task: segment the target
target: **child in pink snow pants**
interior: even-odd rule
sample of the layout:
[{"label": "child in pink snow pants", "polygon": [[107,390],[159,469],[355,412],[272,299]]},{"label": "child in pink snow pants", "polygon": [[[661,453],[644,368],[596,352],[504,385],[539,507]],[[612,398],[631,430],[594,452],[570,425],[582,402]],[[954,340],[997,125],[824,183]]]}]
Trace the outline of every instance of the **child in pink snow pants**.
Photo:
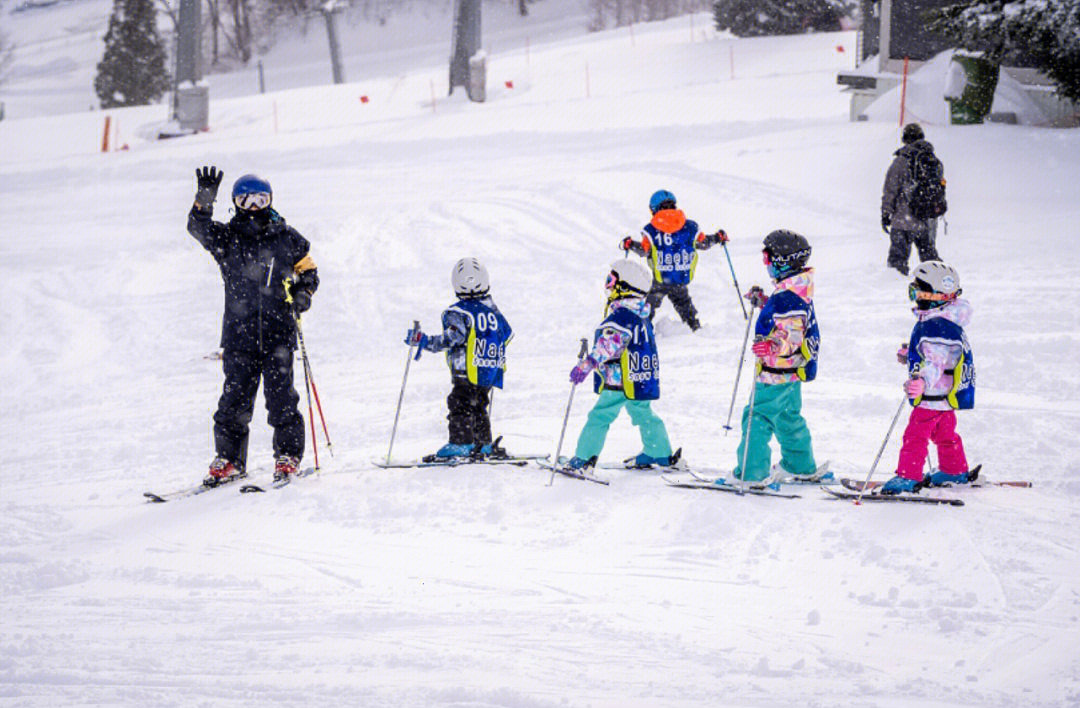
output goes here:
[{"label": "child in pink snow pants", "polygon": [[[973,354],[963,328],[970,320],[972,309],[969,302],[960,298],[959,276],[954,268],[940,261],[925,261],[915,269],[913,282],[909,285],[909,297],[915,304],[913,311],[917,320],[909,341],[897,353],[898,360],[908,366],[909,378],[903,387],[914,407],[904,434],[895,476],[882,487],[882,493],[916,492],[923,486],[968,483],[977,473],[970,474],[962,440],[956,430],[956,409],[971,409],[974,405],[975,373]],[[924,474],[923,468],[931,440],[937,447],[939,468],[929,475]]]}]

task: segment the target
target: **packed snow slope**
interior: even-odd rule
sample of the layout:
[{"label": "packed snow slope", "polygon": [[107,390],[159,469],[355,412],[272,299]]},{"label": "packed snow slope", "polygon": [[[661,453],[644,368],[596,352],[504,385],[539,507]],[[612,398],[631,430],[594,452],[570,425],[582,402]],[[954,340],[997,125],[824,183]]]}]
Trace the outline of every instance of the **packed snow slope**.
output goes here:
[{"label": "packed snow slope", "polygon": [[[1080,704],[1079,380],[1080,322],[1073,291],[1080,205],[1080,132],[1014,127],[927,128],[949,178],[948,230],[938,241],[976,310],[969,332],[978,365],[977,409],[958,415],[968,452],[990,478],[1032,480],[1034,489],[962,489],[963,508],[840,503],[809,487],[799,499],[769,499],[670,489],[649,473],[610,471],[610,487],[550,477],[537,467],[381,470],[371,460],[385,455],[405,366],[404,332],[415,318],[430,332],[451,300],[449,272],[457,258],[475,254],[491,272],[494,298],[515,328],[505,389],[494,395],[494,426],[512,452],[552,451],[558,438],[579,338],[590,336],[604,309],[602,284],[620,238],[645,224],[650,192],[666,187],[705,229],[725,228],[740,288],[766,283],[760,241],[771,228],[794,228],[812,241],[823,344],[819,379],[803,388],[816,454],[840,475],[865,477],[900,401],[904,375],[893,354],[913,326],[904,278],[884,267],[886,240],[879,227],[879,190],[899,134],[894,123],[850,123],[834,75],[853,55],[851,33],[737,41],[699,33],[693,35],[687,18],[490,56],[488,103],[441,96],[445,65],[403,70],[395,79],[213,102],[210,133],[158,143],[137,137],[156,109],[118,112],[130,150],[99,154],[101,113],[0,123],[0,221],[3,225],[0,375],[6,463],[0,490],[0,694],[5,705],[412,706],[1067,706]],[[212,456],[210,425],[222,378],[216,351],[222,304],[219,270],[184,229],[198,165],[217,164],[230,181],[252,170],[272,181],[278,210],[310,240],[323,282],[303,325],[335,453],[320,447],[323,474],[261,496],[226,489],[165,505],[143,504],[142,494],[196,483]],[[723,433],[745,326],[722,250],[704,253],[691,290],[706,326],[691,336],[666,304],[658,314],[663,396],[655,406],[692,466],[730,469],[738,436]],[[440,356],[426,355],[410,367],[394,457],[416,457],[443,443],[449,378]],[[269,478],[270,434],[259,402],[248,457],[256,481]],[[626,417],[613,426],[603,457],[611,462],[640,450]],[[594,397],[583,388],[574,399],[565,449],[571,448]],[[899,430],[887,444],[877,476],[884,479],[895,463]],[[744,370],[738,407],[750,391]]]}]

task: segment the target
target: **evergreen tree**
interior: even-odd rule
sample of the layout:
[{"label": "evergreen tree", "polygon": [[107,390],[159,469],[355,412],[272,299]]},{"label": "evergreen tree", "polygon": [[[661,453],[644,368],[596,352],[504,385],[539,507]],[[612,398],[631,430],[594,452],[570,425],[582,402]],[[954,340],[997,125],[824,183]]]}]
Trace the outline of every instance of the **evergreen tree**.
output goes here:
[{"label": "evergreen tree", "polygon": [[742,37],[794,34],[815,31],[834,31],[840,29],[840,16],[847,13],[843,3],[836,0],[715,0],[713,4],[714,23],[718,31],[730,31],[737,36]]},{"label": "evergreen tree", "polygon": [[163,43],[156,30],[156,15],[152,0],[115,0],[105,39],[105,53],[99,64],[94,86],[103,108],[143,105],[156,101],[169,89],[170,81],[166,68],[166,53]]},{"label": "evergreen tree", "polygon": [[964,49],[984,51],[990,59],[1007,63],[1018,58],[1026,65],[1031,65],[1047,74],[1054,83],[1060,96],[1080,102],[1080,0],[967,0],[930,12],[931,28],[954,40]]}]

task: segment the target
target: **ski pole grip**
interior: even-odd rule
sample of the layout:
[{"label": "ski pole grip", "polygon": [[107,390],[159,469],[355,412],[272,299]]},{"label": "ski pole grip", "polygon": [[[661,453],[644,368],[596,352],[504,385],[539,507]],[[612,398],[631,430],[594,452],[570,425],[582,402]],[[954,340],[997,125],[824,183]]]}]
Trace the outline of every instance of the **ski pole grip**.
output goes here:
[{"label": "ski pole grip", "polygon": [[587,356],[588,352],[588,346],[586,338],[581,338],[581,343],[580,350],[578,356],[579,361],[583,360]]}]

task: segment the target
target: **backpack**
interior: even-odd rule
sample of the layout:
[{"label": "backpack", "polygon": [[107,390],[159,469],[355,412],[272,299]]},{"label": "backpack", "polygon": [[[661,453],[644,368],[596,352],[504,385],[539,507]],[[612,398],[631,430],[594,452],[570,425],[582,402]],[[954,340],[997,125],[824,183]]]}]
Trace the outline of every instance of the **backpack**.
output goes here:
[{"label": "backpack", "polygon": [[930,149],[912,151],[908,158],[909,176],[910,181],[907,189],[908,203],[911,212],[914,217],[921,220],[935,219],[943,215],[947,209],[945,194],[946,181],[943,175],[943,165]]}]

